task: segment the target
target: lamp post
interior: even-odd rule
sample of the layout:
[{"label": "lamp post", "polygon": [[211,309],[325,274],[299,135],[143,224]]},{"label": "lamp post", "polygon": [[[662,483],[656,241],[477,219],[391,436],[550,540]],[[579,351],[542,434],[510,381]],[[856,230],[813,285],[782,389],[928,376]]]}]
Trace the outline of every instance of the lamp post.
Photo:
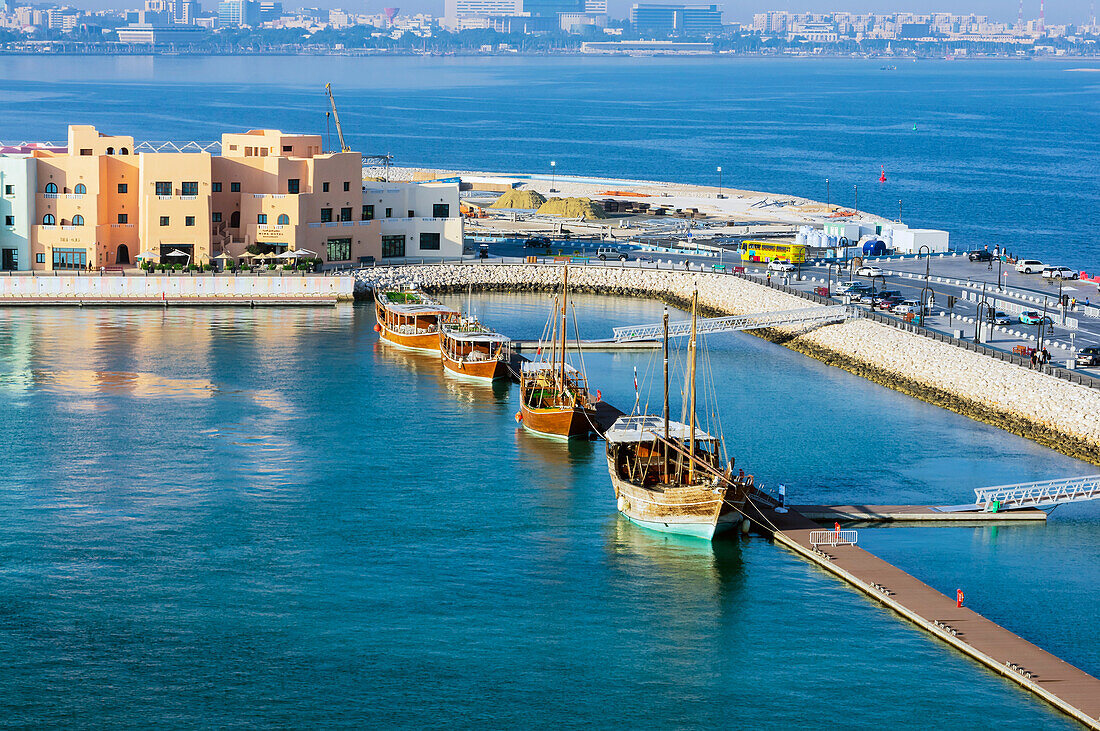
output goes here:
[{"label": "lamp post", "polygon": [[832,212],[830,200],[830,187],[829,178],[825,178],[826,187],[826,191],[827,209],[830,213]]},{"label": "lamp post", "polygon": [[719,182],[717,198],[722,199],[725,197],[722,193],[722,174],[723,170],[721,166],[717,166],[717,171],[719,178]]},{"label": "lamp post", "polygon": [[858,205],[858,185],[854,185],[855,201],[855,205],[854,212],[857,218],[859,214]]},{"label": "lamp post", "polygon": [[898,204],[899,208],[899,212],[898,221],[900,224],[902,221],[902,201],[903,200],[899,199]]},{"label": "lamp post", "polygon": [[551,187],[549,192],[553,193],[557,192],[555,185],[556,161],[552,160],[550,162],[552,177]]},{"label": "lamp post", "polygon": [[1004,290],[1002,275],[1002,271],[1003,257],[998,255],[998,288],[1000,292]]},{"label": "lamp post", "polygon": [[975,333],[974,340],[975,344],[980,343],[980,329],[983,322],[983,309],[984,307],[986,317],[990,317],[990,307],[986,299],[985,283],[983,281],[982,300],[977,307],[977,314],[975,322]]}]

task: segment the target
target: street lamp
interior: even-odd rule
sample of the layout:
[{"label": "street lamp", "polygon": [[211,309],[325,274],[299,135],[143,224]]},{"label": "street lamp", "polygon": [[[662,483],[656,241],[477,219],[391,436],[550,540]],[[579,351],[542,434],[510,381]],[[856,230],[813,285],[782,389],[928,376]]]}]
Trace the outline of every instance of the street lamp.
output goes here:
[{"label": "street lamp", "polygon": [[549,192],[552,193],[558,192],[556,191],[555,184],[556,161],[552,160],[550,162],[552,177],[551,187]]},{"label": "street lamp", "polygon": [[983,281],[982,300],[977,307],[977,314],[975,322],[975,333],[974,340],[975,344],[980,343],[980,329],[983,322],[983,307],[985,310],[985,314],[987,318],[991,317],[990,306],[986,300],[985,284]]},{"label": "street lamp", "polygon": [[998,256],[998,286],[1000,292],[1004,290],[1002,275],[1003,256]]},{"label": "street lamp", "polygon": [[826,186],[826,191],[827,209],[831,214],[832,210],[831,208],[830,197],[829,178],[825,178]]},{"label": "street lamp", "polygon": [[717,166],[717,170],[719,178],[719,182],[717,198],[722,199],[725,197],[722,193],[722,174],[723,170],[721,166]]},{"label": "street lamp", "polygon": [[859,215],[858,202],[858,185],[854,185],[855,199],[855,205],[854,212],[857,217]]}]

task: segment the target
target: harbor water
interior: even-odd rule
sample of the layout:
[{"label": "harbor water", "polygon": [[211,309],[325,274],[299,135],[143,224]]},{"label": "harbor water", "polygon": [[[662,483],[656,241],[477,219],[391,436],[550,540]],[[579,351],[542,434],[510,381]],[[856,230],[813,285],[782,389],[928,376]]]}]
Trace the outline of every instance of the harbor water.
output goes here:
[{"label": "harbor water", "polygon": [[[235,310],[75,309],[0,311],[0,427],[6,453],[0,493],[0,713],[10,725],[119,726],[640,726],[799,726],[823,722],[849,726],[946,727],[1072,728],[1068,720],[799,559],[755,535],[712,544],[647,532],[618,517],[600,442],[561,442],[535,437],[517,427],[518,392],[512,385],[482,386],[445,377],[437,359],[381,345],[369,305],[332,308]],[[770,488],[785,483],[792,502],[960,503],[978,486],[1092,472],[1093,468],[985,425],[916,401],[746,334],[722,334],[706,340],[725,437],[737,464]],[[1047,526],[861,529],[859,542],[945,592],[963,587],[971,607],[1094,674],[1100,673],[1093,588],[1099,578],[1098,507],[1080,504],[1056,510]],[[656,408],[657,352],[585,353],[589,379],[607,401],[630,410],[635,367],[642,381],[638,402]],[[514,338],[538,337],[550,309],[547,295],[448,297]],[[660,321],[660,304],[615,298],[579,297],[576,308],[582,337],[605,337],[615,325]]]}]

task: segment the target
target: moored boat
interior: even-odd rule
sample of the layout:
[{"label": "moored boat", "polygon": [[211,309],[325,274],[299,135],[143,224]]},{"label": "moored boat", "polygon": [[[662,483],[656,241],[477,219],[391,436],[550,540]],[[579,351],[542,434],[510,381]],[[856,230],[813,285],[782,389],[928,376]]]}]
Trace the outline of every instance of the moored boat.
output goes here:
[{"label": "moored boat", "polygon": [[559,333],[557,307],[551,314],[547,329],[551,332],[549,349],[539,348],[539,360],[523,363],[520,370],[521,412],[516,416],[526,429],[544,435],[568,438],[586,436],[594,430],[596,412],[589,395],[586,376],[567,360],[568,269],[564,271]]},{"label": "moored boat", "polygon": [[508,377],[507,363],[509,338],[484,327],[478,320],[471,318],[463,318],[457,321],[441,323],[440,350],[444,368],[449,372],[462,377],[491,381]]},{"label": "moored boat", "polygon": [[441,325],[458,319],[457,311],[444,305],[418,290],[383,290],[375,292],[377,326],[381,340],[400,347],[429,352],[439,352]]},{"label": "moored boat", "polygon": [[605,434],[608,467],[619,511],[634,523],[654,530],[710,539],[741,522],[743,508],[748,497],[755,489],[752,475],[734,474],[732,461],[722,465],[722,439],[698,428],[696,421],[696,293],[693,298],[691,338],[689,342],[689,371],[684,396],[689,417],[688,423],[671,421],[669,417],[668,382],[668,317],[665,313],[664,364],[664,407],[662,415],[643,414],[619,417]]}]

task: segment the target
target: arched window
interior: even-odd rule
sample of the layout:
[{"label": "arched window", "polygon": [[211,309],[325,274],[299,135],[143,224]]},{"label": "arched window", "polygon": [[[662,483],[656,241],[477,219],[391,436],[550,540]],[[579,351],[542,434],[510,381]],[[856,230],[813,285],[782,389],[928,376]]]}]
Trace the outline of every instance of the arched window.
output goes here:
[{"label": "arched window", "polygon": [[72,225],[77,226],[83,226],[85,222],[84,217],[78,214],[73,217],[72,221]]},{"label": "arched window", "polygon": [[285,214],[280,214],[277,220],[277,224],[281,226],[290,224],[290,220],[289,215]]},{"label": "arched window", "polygon": [[56,220],[54,214],[44,214],[42,221],[43,225],[51,226],[56,224]]},{"label": "arched window", "polygon": [[121,149],[120,147],[120,154],[123,155],[128,155],[129,153],[127,148],[126,147],[122,147]]},{"label": "arched window", "polygon": [[109,146],[106,150],[106,154],[109,155],[113,155],[114,153],[114,148]]},{"label": "arched window", "polygon": [[86,185],[80,183],[75,186],[74,193],[76,194],[83,195],[87,193]]},{"label": "arched window", "polygon": [[58,191],[57,185],[51,182],[46,185],[45,189],[45,193],[50,194],[56,194]]}]

